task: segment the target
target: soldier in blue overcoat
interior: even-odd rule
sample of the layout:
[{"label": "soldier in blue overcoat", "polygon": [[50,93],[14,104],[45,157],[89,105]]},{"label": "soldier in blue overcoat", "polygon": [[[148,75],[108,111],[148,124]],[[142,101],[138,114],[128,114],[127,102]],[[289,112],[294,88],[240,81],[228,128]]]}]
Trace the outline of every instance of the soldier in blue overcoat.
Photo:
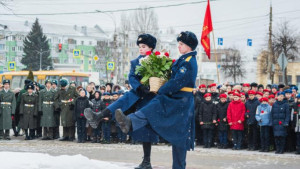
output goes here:
[{"label": "soldier in blue overcoat", "polygon": [[121,128],[124,133],[128,133],[131,127],[134,132],[147,125],[150,125],[159,135],[172,144],[173,162],[173,169],[184,169],[186,166],[186,151],[194,148],[194,128],[195,124],[194,115],[194,100],[192,91],[195,86],[195,82],[197,74],[197,67],[196,56],[197,52],[195,50],[198,44],[197,36],[191,32],[187,31],[185,32],[181,32],[177,38],[179,51],[183,55],[177,60],[176,60],[172,66],[171,79],[160,88],[156,97],[151,100],[148,104],[138,111],[127,116],[126,117],[120,109],[116,110],[115,116],[120,125]]},{"label": "soldier in blue overcoat", "polygon": [[[123,112],[127,111],[127,112],[133,109],[134,111],[139,109],[146,105],[153,97],[154,99],[155,94],[149,92],[149,88],[141,83],[142,76],[134,74],[136,67],[140,65],[140,60],[146,56],[146,52],[155,50],[157,40],[155,37],[149,34],[142,34],[138,36],[137,43],[139,50],[140,55],[135,59],[131,61],[131,67],[129,75],[129,82],[132,88],[129,92],[127,92],[120,98],[116,101],[110,105],[95,117],[98,119],[101,119],[105,117],[110,117],[114,118],[114,114],[117,109],[121,109]],[[132,139],[139,142],[143,142],[144,157],[142,163],[135,169],[141,169],[152,168],[150,161],[151,147],[151,143],[158,143],[158,135],[152,130],[150,126],[145,126],[133,133],[129,133],[132,137]],[[91,117],[86,116],[87,120],[92,120]]]}]

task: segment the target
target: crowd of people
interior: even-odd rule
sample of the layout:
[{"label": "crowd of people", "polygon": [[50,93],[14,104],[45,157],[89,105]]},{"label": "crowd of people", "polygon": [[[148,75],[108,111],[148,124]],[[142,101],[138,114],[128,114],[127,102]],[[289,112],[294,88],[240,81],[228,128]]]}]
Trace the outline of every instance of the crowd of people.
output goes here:
[{"label": "crowd of people", "polygon": [[300,154],[300,114],[299,110],[300,104],[300,96],[297,86],[293,85],[286,86],[282,84],[278,85],[274,84],[265,86],[254,83],[246,83],[234,85],[226,84],[222,85],[212,84],[209,85],[201,84],[198,89],[194,90],[195,101],[196,129],[196,145],[204,144],[204,148],[209,148],[212,146],[216,146],[221,149],[225,149],[230,147],[234,150],[240,150],[246,148],[250,151],[268,152],[274,149],[276,154],[283,154],[285,151],[290,152],[296,151],[296,154]]},{"label": "crowd of people", "polygon": [[[196,135],[195,144],[204,148],[217,147],[221,149],[231,148],[234,150],[238,150],[247,148],[250,151],[268,152],[274,150],[279,154],[296,151],[296,154],[300,154],[300,97],[297,86],[293,85],[288,86],[275,84],[265,86],[254,83],[248,84],[248,83],[233,85],[228,84],[218,85],[214,83],[207,86],[203,84],[193,91],[194,95],[196,127],[195,125]],[[114,119],[107,118],[103,118],[99,125],[93,127],[86,119],[84,115],[84,110],[89,107],[95,112],[101,112],[111,104],[123,96],[124,92],[129,91],[131,88],[127,80],[124,91],[121,86],[108,83],[104,86],[97,86],[92,82],[85,88],[76,85],[74,81],[69,82],[63,78],[59,82],[59,88],[57,80],[46,80],[44,86],[37,83],[27,79],[25,82],[25,89],[10,91],[10,80],[4,80],[1,87],[0,96],[1,105],[0,112],[0,139],[10,140],[10,130],[12,128],[15,136],[25,135],[25,140],[30,140],[40,138],[43,140],[49,140],[58,139],[61,141],[75,141],[75,132],[77,129],[77,143],[83,143],[89,141],[96,143],[108,144],[113,143],[137,143],[128,135],[123,133]],[[62,138],[59,130],[59,126],[63,127]],[[167,143],[167,141],[160,138],[159,143]]]},{"label": "crowd of people", "polygon": [[[112,142],[116,143],[128,141],[126,135],[123,134],[116,123],[110,119],[106,118],[98,125],[93,129],[84,116],[84,109],[91,108],[95,112],[100,112],[123,95],[126,91],[131,90],[127,80],[123,91],[121,86],[108,83],[102,86],[96,86],[94,82],[89,83],[87,87],[77,86],[75,81],[68,82],[66,79],[56,80],[46,80],[44,85],[39,84],[26,78],[23,90],[18,89],[10,90],[10,80],[4,80],[0,88],[0,100],[1,104],[0,111],[0,140],[11,140],[10,133],[10,129],[13,129],[13,135],[16,137],[25,135],[25,140],[31,140],[41,138],[41,140],[51,140],[58,139],[61,141],[75,141],[75,128],[77,128],[77,139],[79,144],[90,140],[93,143],[99,143],[108,144]],[[63,127],[62,138],[59,129],[60,125]]]}]

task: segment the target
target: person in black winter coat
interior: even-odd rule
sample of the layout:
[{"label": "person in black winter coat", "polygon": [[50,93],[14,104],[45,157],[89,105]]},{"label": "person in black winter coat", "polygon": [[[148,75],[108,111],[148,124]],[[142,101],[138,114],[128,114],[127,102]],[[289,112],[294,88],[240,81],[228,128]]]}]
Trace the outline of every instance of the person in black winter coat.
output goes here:
[{"label": "person in black winter coat", "polygon": [[215,103],[214,105],[211,99],[211,95],[212,94],[208,93],[204,95],[205,101],[201,103],[201,105],[199,109],[199,119],[201,127],[202,131],[203,129],[203,134],[204,148],[210,148],[211,146],[212,141],[213,131],[216,121],[216,114]]},{"label": "person in black winter coat", "polygon": [[[92,104],[92,110],[95,112],[99,112],[105,109],[105,107],[106,107],[104,103],[101,99],[101,93],[100,91],[96,91],[94,95],[95,95],[95,98],[91,100]],[[100,133],[101,129],[101,125],[100,124],[96,124],[97,126],[97,128],[93,128],[93,138],[92,143],[100,143],[101,131]]]},{"label": "person in black winter coat", "polygon": [[300,155],[300,95],[299,93],[296,97],[296,102],[294,104],[294,108],[293,125],[295,126],[294,130],[295,128],[296,136],[296,154]]},{"label": "person in black winter coat", "polygon": [[260,102],[255,96],[255,91],[251,90],[248,92],[249,98],[245,105],[246,107],[246,111],[245,115],[247,120],[248,134],[247,132],[248,140],[248,150],[258,150],[258,140],[259,128],[257,122],[255,118],[257,108],[260,104]]},{"label": "person in black winter coat", "polygon": [[289,105],[284,101],[283,100],[284,96],[284,92],[280,92],[276,95],[278,95],[277,100],[272,107],[271,113],[272,115],[272,125],[275,139],[276,151],[275,153],[278,154],[283,154],[284,152],[285,145],[287,133],[287,128],[289,124],[290,118]]},{"label": "person in black winter coat", "polygon": [[214,83],[209,85],[211,95],[211,99],[214,104],[217,104],[219,101],[219,93],[216,92],[217,87],[216,84],[217,83]]},{"label": "person in black winter coat", "polygon": [[288,133],[286,143],[286,151],[288,152],[292,152],[296,150],[296,139],[295,126],[292,121],[294,116],[294,111],[292,111],[294,107],[295,101],[295,100],[292,96],[292,90],[290,89],[284,91],[285,95],[284,101],[289,105],[289,110],[291,118],[290,123],[289,121],[289,126],[287,130]]},{"label": "person in black winter coat", "polygon": [[83,88],[81,91],[80,89],[80,96],[76,99],[75,104],[74,113],[73,117],[75,122],[76,120],[77,124],[77,129],[78,143],[83,143],[85,142],[86,134],[86,119],[84,116],[84,109],[88,108],[90,107],[88,98],[86,96],[86,92]]},{"label": "person in black winter coat", "polygon": [[[102,125],[103,140],[102,141],[103,144],[110,144],[111,138],[110,140],[111,130],[111,119],[107,118],[103,118]],[[112,95],[108,92],[105,92],[103,95],[103,103],[105,104],[105,108],[107,108],[112,102],[111,98],[110,100],[110,95]]]},{"label": "person in black winter coat", "polygon": [[227,111],[229,102],[227,100],[227,95],[225,94],[221,94],[220,97],[220,101],[216,106],[217,119],[218,123],[218,128],[219,144],[218,148],[225,149],[227,148],[228,144],[227,136],[228,130],[227,115]]},{"label": "person in black winter coat", "polygon": [[[194,97],[195,109],[195,117],[199,117],[198,110],[200,108],[201,104],[205,99],[204,100],[204,96],[206,93],[206,86],[205,84],[201,84],[200,86],[199,84],[199,91],[196,92]],[[199,145],[201,144],[201,138],[202,132],[199,120],[199,118],[195,118],[195,134],[196,144]]]}]

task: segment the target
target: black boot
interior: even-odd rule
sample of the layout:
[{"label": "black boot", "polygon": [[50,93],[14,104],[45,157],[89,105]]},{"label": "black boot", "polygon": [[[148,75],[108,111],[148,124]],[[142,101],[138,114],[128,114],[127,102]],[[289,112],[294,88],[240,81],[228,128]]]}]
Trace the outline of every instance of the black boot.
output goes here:
[{"label": "black boot", "polygon": [[91,110],[93,109],[88,108],[84,110],[84,114],[85,116],[88,121],[92,121],[96,123],[96,124],[100,124],[99,123],[103,118],[107,117],[111,117],[111,113],[112,114],[110,110],[106,108],[101,112],[95,112]]},{"label": "black boot", "polygon": [[140,165],[134,169],[152,169],[152,167],[150,161],[150,157],[145,157]]},{"label": "black boot", "polygon": [[115,118],[117,122],[118,122],[123,133],[127,134],[128,133],[130,129],[132,124],[131,125],[131,121],[130,118],[123,114],[122,110],[121,109],[117,109],[115,113]]},{"label": "black boot", "polygon": [[69,137],[64,137],[60,139],[58,140],[60,141],[68,141],[69,139]]},{"label": "black boot", "polygon": [[91,142],[92,143],[97,143],[97,138],[98,137],[94,136]]},{"label": "black boot", "polygon": [[30,140],[29,133],[28,135],[28,130],[25,130],[25,140]]},{"label": "black boot", "polygon": [[297,147],[295,154],[300,155],[300,147]]}]

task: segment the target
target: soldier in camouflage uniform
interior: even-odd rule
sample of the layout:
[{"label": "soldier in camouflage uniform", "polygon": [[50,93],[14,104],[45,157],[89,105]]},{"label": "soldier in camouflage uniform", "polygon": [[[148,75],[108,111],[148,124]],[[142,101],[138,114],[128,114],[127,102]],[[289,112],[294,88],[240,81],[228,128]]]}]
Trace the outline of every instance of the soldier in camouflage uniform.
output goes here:
[{"label": "soldier in camouflage uniform", "polygon": [[[30,140],[34,139],[35,135],[35,129],[37,128],[37,124],[38,106],[38,94],[37,96],[34,92],[33,94],[34,86],[31,84],[30,84],[26,86],[27,92],[22,95],[21,97],[20,110],[21,122],[20,126],[25,130],[26,137],[25,140]],[[30,133],[28,133],[28,128],[30,131]]]},{"label": "soldier in camouflage uniform", "polygon": [[46,88],[40,91],[39,96],[39,114],[42,114],[41,119],[41,126],[43,127],[44,133],[42,140],[52,140],[53,138],[53,129],[56,125],[54,113],[54,104],[53,106],[54,100],[55,92],[51,87],[52,83],[50,80],[46,80],[45,82]]},{"label": "soldier in camouflage uniform", "polygon": [[14,93],[10,90],[10,81],[8,80],[4,80],[3,83],[4,88],[0,93],[1,106],[0,109],[0,139],[2,139],[3,133],[4,135],[4,139],[9,140],[10,140],[10,136],[9,131],[12,127],[12,120],[14,120],[14,116],[16,107],[16,101]]},{"label": "soldier in camouflage uniform", "polygon": [[73,119],[74,103],[74,99],[78,97],[78,93],[76,92],[76,88],[72,86],[68,86],[68,84],[67,80],[61,78],[60,82],[61,88],[60,88],[55,95],[55,109],[56,111],[60,111],[61,120],[61,124],[63,127],[63,138],[60,139],[60,141],[73,141],[75,138],[75,123]]}]

